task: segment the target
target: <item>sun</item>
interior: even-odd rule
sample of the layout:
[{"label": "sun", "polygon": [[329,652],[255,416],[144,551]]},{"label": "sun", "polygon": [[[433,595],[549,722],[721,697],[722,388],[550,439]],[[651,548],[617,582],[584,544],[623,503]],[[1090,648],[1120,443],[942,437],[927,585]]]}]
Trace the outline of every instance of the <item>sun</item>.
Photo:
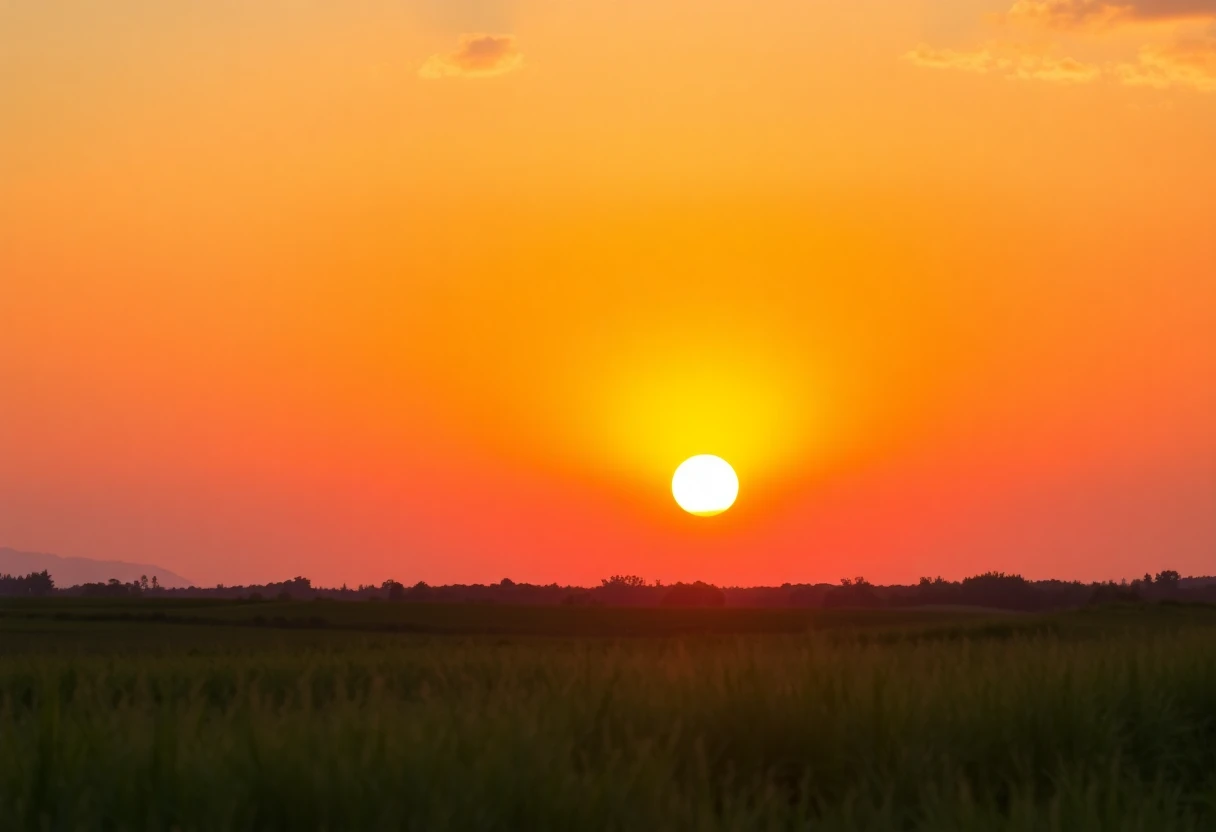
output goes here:
[{"label": "sun", "polygon": [[738,478],[732,467],[722,458],[712,455],[699,455],[690,458],[680,465],[673,476],[672,490],[675,500],[685,511],[698,516],[712,516],[720,514],[730,508],[736,500],[739,488]]}]

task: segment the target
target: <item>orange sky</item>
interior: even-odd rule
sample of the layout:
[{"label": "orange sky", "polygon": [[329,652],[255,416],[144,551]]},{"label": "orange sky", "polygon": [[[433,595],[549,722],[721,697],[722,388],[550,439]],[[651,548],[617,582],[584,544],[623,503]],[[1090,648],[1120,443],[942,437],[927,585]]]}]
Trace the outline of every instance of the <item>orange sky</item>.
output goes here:
[{"label": "orange sky", "polygon": [[[209,2],[0,0],[0,545],[70,555],[151,561],[206,583],[262,581],[303,573],[324,584],[381,580],[591,582],[613,572],[744,584],[830,580],[859,573],[882,583],[999,569],[1040,577],[1104,579],[1166,569],[1216,574],[1216,5],[1206,0],[851,2],[424,0]],[[674,467],[697,452],[726,456],[741,476],[739,504],[716,519],[685,516],[668,493]]]}]

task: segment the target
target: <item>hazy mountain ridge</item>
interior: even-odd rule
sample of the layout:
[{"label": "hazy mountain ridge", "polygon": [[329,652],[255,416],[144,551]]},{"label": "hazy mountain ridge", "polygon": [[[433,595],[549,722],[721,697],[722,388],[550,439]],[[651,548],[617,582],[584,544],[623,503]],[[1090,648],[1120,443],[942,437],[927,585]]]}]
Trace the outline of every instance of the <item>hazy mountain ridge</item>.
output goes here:
[{"label": "hazy mountain ridge", "polygon": [[157,577],[160,585],[167,588],[183,588],[192,586],[192,581],[158,565],[100,560],[77,557],[62,557],[54,554],[25,552],[6,547],[0,547],[0,574],[24,575],[33,572],[48,571],[54,580],[56,586],[64,588],[89,583],[105,582],[112,578],[125,582],[137,581],[142,576]]}]

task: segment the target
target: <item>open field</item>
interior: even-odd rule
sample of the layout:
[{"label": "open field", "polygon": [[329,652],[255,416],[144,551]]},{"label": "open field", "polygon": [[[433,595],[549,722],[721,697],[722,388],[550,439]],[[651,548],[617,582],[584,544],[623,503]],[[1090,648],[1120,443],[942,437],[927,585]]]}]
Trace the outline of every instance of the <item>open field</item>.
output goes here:
[{"label": "open field", "polygon": [[0,604],[0,829],[732,829],[1133,830],[1210,829],[1216,821],[1216,609],[1177,606],[1129,607],[1038,617],[951,611],[656,610],[317,603],[106,602],[59,600]]},{"label": "open field", "polygon": [[250,602],[204,599],[119,599],[51,598],[0,601],[0,628],[24,626],[19,622],[112,622],[322,629],[448,635],[512,635],[622,637],[703,634],[801,634],[812,630],[909,626],[922,627],[980,621],[1013,621],[1027,617],[1002,612],[958,608],[869,610],[702,608],[527,606],[508,604],[475,604],[312,601],[276,601]]}]

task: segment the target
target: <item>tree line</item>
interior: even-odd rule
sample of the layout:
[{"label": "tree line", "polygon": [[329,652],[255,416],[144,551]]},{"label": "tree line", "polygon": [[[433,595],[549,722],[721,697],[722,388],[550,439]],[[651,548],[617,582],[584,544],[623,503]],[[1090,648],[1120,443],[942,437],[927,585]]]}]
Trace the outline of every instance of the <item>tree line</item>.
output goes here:
[{"label": "tree line", "polygon": [[930,606],[969,606],[1031,611],[1071,608],[1094,604],[1128,603],[1169,600],[1216,603],[1216,577],[1183,578],[1176,570],[1165,570],[1130,581],[1090,583],[1027,579],[1020,575],[993,571],[951,582],[941,577],[923,577],[916,585],[875,585],[862,577],[844,578],[837,584],[784,584],[778,587],[720,587],[699,581],[666,585],[631,574],[615,574],[594,587],[530,584],[506,579],[490,584],[432,586],[420,581],[410,585],[394,580],[332,588],[314,586],[306,576],[258,585],[175,588],[163,588],[155,575],[126,583],[118,580],[58,588],[48,570],[22,576],[0,575],[0,597],[31,597],[64,596],[124,598],[220,598],[252,603],[314,599],[408,603],[496,603],[536,605],[722,607],[787,607],[864,608]]}]

